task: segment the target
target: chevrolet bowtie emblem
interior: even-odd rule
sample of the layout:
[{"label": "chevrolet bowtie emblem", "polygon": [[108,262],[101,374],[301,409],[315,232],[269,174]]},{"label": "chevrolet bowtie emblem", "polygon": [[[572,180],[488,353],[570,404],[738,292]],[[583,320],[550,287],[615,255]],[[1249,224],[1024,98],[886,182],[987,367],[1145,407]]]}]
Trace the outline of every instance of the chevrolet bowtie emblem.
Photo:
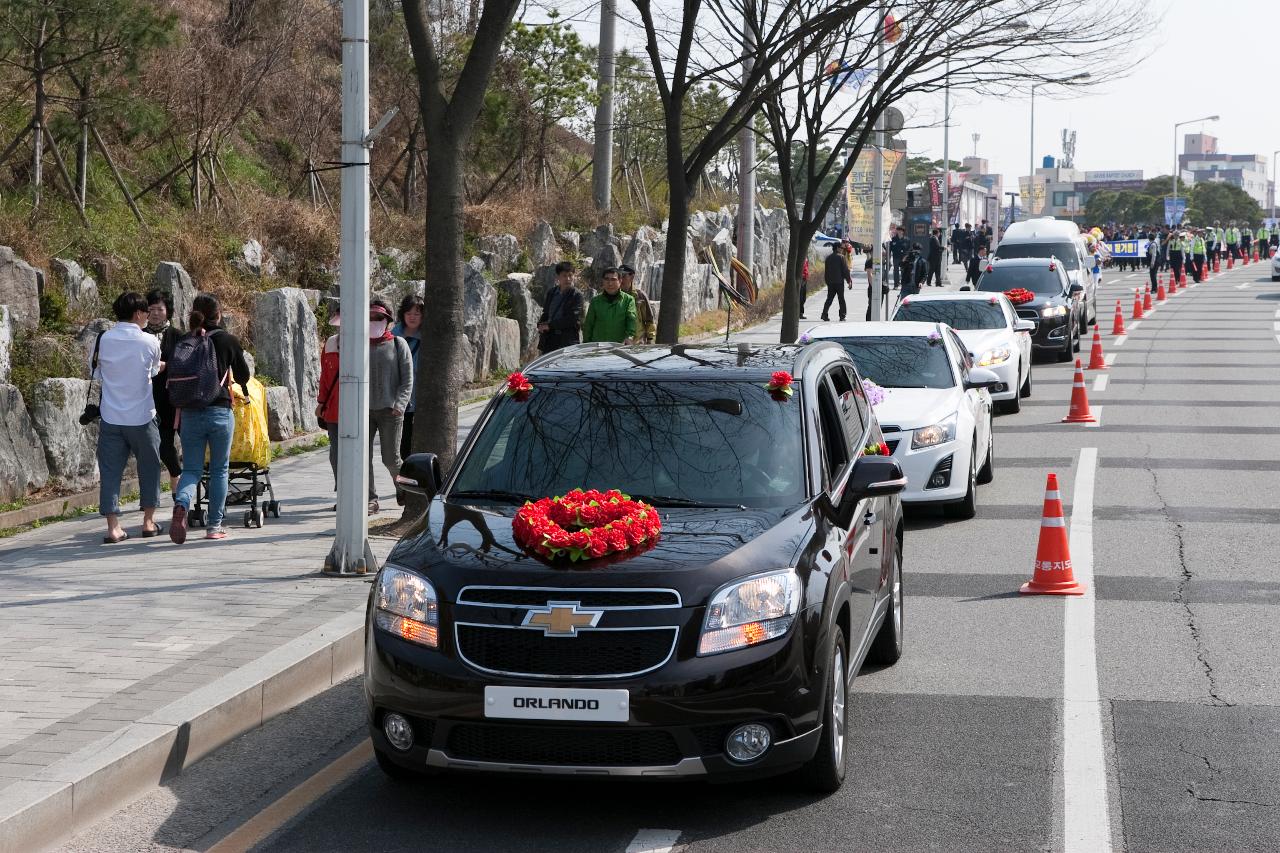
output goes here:
[{"label": "chevrolet bowtie emblem", "polygon": [[526,627],[537,627],[542,629],[545,636],[575,637],[579,628],[588,628],[596,626],[603,614],[601,610],[579,610],[579,602],[549,602],[545,608],[528,610],[522,625]]}]

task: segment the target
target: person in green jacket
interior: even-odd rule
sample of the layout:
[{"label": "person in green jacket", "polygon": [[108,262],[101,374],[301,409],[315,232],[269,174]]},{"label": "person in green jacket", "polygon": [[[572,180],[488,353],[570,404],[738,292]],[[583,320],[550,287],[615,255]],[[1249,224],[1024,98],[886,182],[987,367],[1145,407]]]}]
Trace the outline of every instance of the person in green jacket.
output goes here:
[{"label": "person in green jacket", "polygon": [[583,326],[583,342],[616,342],[626,344],[634,343],[637,333],[638,324],[636,304],[633,296],[621,291],[621,282],[618,269],[611,267],[603,270],[602,279],[603,291],[592,298]]}]

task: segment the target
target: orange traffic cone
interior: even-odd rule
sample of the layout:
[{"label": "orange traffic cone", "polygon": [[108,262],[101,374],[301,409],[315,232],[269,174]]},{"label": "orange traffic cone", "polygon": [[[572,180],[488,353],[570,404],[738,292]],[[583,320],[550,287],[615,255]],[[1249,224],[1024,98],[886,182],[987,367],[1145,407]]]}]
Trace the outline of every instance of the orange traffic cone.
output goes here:
[{"label": "orange traffic cone", "polygon": [[1123,313],[1120,299],[1117,300],[1113,324],[1113,335],[1122,335],[1126,334],[1123,319]]},{"label": "orange traffic cone", "polygon": [[1186,286],[1186,273],[1184,269],[1178,277],[1177,285],[1184,287]]},{"label": "orange traffic cone", "polygon": [[[1160,282],[1158,286],[1157,297],[1156,296],[1158,302],[1165,302],[1167,299],[1167,295],[1165,286],[1163,282]],[[1172,287],[1177,285],[1171,285]]]},{"label": "orange traffic cone", "polygon": [[1252,253],[1247,251],[1243,253],[1243,264],[1247,266],[1250,262],[1250,254]]},{"label": "orange traffic cone", "polygon": [[1171,276],[1167,292],[1169,296],[1177,293],[1178,287],[1176,280]]},{"label": "orange traffic cone", "polygon": [[1152,310],[1154,306],[1151,294],[1151,289],[1148,287],[1142,289],[1143,293],[1143,306],[1144,312]]},{"label": "orange traffic cone", "polygon": [[1143,302],[1140,290],[1135,288],[1135,296],[1131,319],[1136,321],[1144,318],[1143,306]]},{"label": "orange traffic cone", "polygon": [[1234,254],[1228,254],[1227,263],[1227,269],[1231,271],[1234,267]]},{"label": "orange traffic cone", "polygon": [[1219,257],[1215,256],[1213,263],[1213,272],[1216,274],[1220,273],[1220,261]]},{"label": "orange traffic cone", "polygon": [[1097,423],[1096,419],[1091,413],[1087,396],[1082,366],[1080,359],[1076,359],[1075,366],[1075,373],[1069,411],[1068,415],[1061,421],[1064,423]]},{"label": "orange traffic cone", "polygon": [[1022,594],[1081,595],[1085,592],[1086,586],[1075,581],[1069,550],[1069,541],[1056,474],[1050,473],[1047,477],[1040,532],[1032,580],[1022,585],[1018,591]]},{"label": "orange traffic cone", "polygon": [[1100,333],[1096,325],[1093,334],[1092,348],[1090,357],[1090,361],[1087,367],[1088,370],[1108,370],[1105,360]]}]

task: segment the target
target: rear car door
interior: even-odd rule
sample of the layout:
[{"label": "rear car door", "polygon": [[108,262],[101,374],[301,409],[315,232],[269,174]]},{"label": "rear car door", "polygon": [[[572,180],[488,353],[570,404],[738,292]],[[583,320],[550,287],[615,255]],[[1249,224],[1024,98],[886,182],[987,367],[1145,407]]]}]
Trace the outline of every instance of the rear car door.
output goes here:
[{"label": "rear car door", "polygon": [[[992,404],[989,392],[985,389],[964,389],[962,385],[966,408],[972,418],[977,453],[982,457],[990,437],[991,413]],[[960,380],[963,384],[969,380],[969,372],[973,365],[973,359],[954,330],[947,328],[947,336],[953,356],[959,371]]]}]

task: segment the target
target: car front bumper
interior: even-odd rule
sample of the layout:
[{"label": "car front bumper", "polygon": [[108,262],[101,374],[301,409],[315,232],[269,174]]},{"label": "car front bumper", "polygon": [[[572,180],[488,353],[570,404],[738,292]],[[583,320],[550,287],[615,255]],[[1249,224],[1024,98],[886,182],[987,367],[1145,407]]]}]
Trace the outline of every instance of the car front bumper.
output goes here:
[{"label": "car front bumper", "polygon": [[[669,779],[700,777],[729,780],[772,775],[796,769],[814,757],[820,735],[825,674],[816,673],[805,643],[806,632],[818,631],[817,610],[805,610],[787,636],[750,648],[703,658],[678,656],[662,667],[639,678],[575,681],[523,679],[488,675],[473,670],[448,651],[419,647],[367,624],[365,638],[365,689],[370,736],[378,750],[394,763],[412,770],[454,770],[581,777],[592,776]],[[486,718],[485,687],[491,685],[629,690],[629,720],[615,723]],[[746,722],[769,726],[773,745],[757,760],[741,764],[726,757],[723,744],[731,729]],[[392,747],[382,731],[383,716],[393,711],[407,717],[414,731],[414,745],[403,752]],[[680,636],[679,647],[693,649],[697,637]]]},{"label": "car front bumper", "polygon": [[[968,484],[969,448],[965,443],[957,439],[934,446],[915,450],[911,449],[912,429],[899,432],[884,433],[884,440],[892,450],[892,456],[899,464],[908,480],[907,488],[899,495],[904,503],[930,503],[960,500],[966,495]],[[926,488],[931,478],[947,469],[946,485],[936,488]]]},{"label": "car front bumper", "polygon": [[1020,364],[1021,357],[1019,353],[1000,364],[985,368],[996,374],[1002,384],[1000,388],[993,389],[989,392],[993,401],[1000,401],[1014,399],[1019,395],[1021,383]]}]

